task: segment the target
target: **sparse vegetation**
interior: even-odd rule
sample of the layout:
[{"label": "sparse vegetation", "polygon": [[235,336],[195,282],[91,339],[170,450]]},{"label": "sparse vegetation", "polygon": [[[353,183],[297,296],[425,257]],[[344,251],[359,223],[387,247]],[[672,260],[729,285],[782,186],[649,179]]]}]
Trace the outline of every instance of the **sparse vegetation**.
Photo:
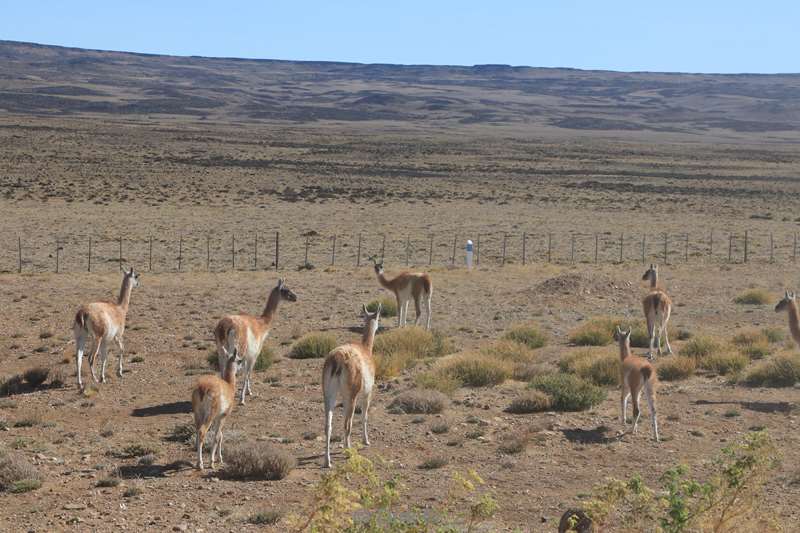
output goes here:
[{"label": "sparse vegetation", "polygon": [[139,487],[134,485],[134,486],[127,487],[123,493],[123,497],[128,498],[134,497],[139,495],[142,493],[142,489]]},{"label": "sparse vegetation", "polygon": [[422,462],[419,466],[420,469],[429,470],[438,469],[448,465],[448,459],[442,456],[438,456],[429,458]]},{"label": "sparse vegetation", "polygon": [[381,305],[381,318],[389,318],[397,316],[397,308],[396,299],[390,296],[386,296],[372,301],[367,304],[367,310],[371,313],[375,312],[380,302]]},{"label": "sparse vegetation", "polygon": [[443,412],[448,402],[448,398],[442,393],[435,390],[416,389],[402,393],[391,402],[390,407],[407,414],[438,414]]},{"label": "sparse vegetation", "polygon": [[800,356],[793,354],[778,354],[756,364],[746,375],[744,381],[748,385],[753,386],[776,387],[790,387],[795,385],[800,379]]},{"label": "sparse vegetation", "polygon": [[530,442],[530,434],[525,431],[505,435],[502,439],[498,447],[498,451],[503,454],[510,455],[514,455],[524,452]]},{"label": "sparse vegetation", "polygon": [[680,350],[680,354],[688,357],[692,357],[697,360],[715,354],[720,353],[723,349],[723,344],[714,338],[706,336],[696,336],[688,341]]},{"label": "sparse vegetation", "polygon": [[535,325],[532,324],[528,325],[518,325],[511,328],[504,334],[503,338],[518,343],[522,344],[533,350],[543,347],[547,341],[547,336]]},{"label": "sparse vegetation", "polygon": [[275,525],[281,520],[282,516],[281,512],[274,510],[269,510],[267,511],[262,511],[249,516],[247,520],[248,523],[254,525]]},{"label": "sparse vegetation", "polygon": [[157,448],[151,445],[145,444],[132,444],[125,447],[122,451],[121,457],[134,458],[152,454],[154,455],[157,454],[158,450]]},{"label": "sparse vegetation", "polygon": [[226,448],[225,461],[225,473],[229,478],[247,480],[261,479],[268,480],[282,480],[295,468],[296,464],[294,457],[284,451],[264,442],[245,441],[233,444]]},{"label": "sparse vegetation", "polygon": [[376,376],[379,380],[383,380],[395,377],[418,360],[422,359],[440,357],[451,353],[453,349],[449,340],[437,331],[428,331],[419,327],[410,327],[388,331],[376,337],[373,350],[376,360],[377,369]]},{"label": "sparse vegetation", "polygon": [[739,353],[714,353],[699,360],[700,367],[704,369],[719,375],[736,374],[740,372],[747,366],[749,359],[747,356]]},{"label": "sparse vegetation", "polygon": [[434,371],[428,371],[415,375],[415,382],[418,388],[438,391],[449,396],[462,385],[456,378],[441,374]]},{"label": "sparse vegetation", "polygon": [[687,379],[694,374],[697,364],[694,358],[681,355],[678,355],[673,357],[665,358],[659,361],[656,367],[657,374],[659,379],[665,381],[677,381]]},{"label": "sparse vegetation", "polygon": [[734,298],[735,303],[743,305],[764,305],[770,303],[773,298],[766,290],[755,288],[757,289],[751,289],[744,292]]},{"label": "sparse vegetation", "polygon": [[620,376],[620,358],[615,352],[585,350],[574,351],[563,357],[559,362],[559,368],[564,372],[573,373],[599,386],[618,385]]},{"label": "sparse vegetation", "polygon": [[545,393],[539,390],[528,390],[523,392],[516,398],[510,404],[506,411],[513,414],[526,414],[542,412],[550,409],[551,405],[550,397]]},{"label": "sparse vegetation", "polygon": [[516,364],[526,364],[532,362],[536,357],[536,352],[524,344],[509,340],[502,340],[490,344],[480,349],[480,353],[488,357],[505,361]]},{"label": "sparse vegetation", "polygon": [[511,376],[511,367],[508,363],[476,353],[462,353],[442,361],[435,370],[438,375],[455,380],[463,386],[474,387],[483,387],[499,385]]},{"label": "sparse vegetation", "polygon": [[571,374],[559,373],[535,377],[530,383],[530,387],[546,394],[551,398],[551,409],[558,411],[582,411],[593,407],[605,399],[606,391],[584,379]]},{"label": "sparse vegetation", "polygon": [[42,483],[42,477],[38,470],[32,465],[22,456],[16,453],[0,449],[0,492],[20,493],[26,492],[40,488]]},{"label": "sparse vegetation", "polygon": [[747,330],[736,334],[732,339],[732,344],[738,347],[741,353],[745,355],[750,359],[762,359],[770,354],[772,350],[770,338],[775,338],[775,334],[771,332],[769,335],[765,332],[768,330]]},{"label": "sparse vegetation", "polygon": [[0,396],[8,396],[18,394],[24,390],[23,378],[22,375],[14,375],[0,383]]},{"label": "sparse vegetation", "polygon": [[451,427],[446,422],[437,422],[432,424],[430,428],[431,432],[437,435],[447,433]]},{"label": "sparse vegetation", "polygon": [[46,381],[48,377],[50,370],[44,367],[35,367],[25,371],[23,375],[23,380],[34,388],[38,387]]},{"label": "sparse vegetation", "polygon": [[96,487],[101,488],[109,488],[118,486],[120,483],[120,479],[117,477],[107,477],[101,479],[96,483]]},{"label": "sparse vegetation", "polygon": [[308,333],[294,343],[287,357],[295,359],[320,358],[324,357],[338,345],[335,336],[327,333]]},{"label": "sparse vegetation", "polygon": [[613,334],[615,327],[622,323],[614,318],[603,317],[601,318],[595,318],[587,321],[573,331],[570,337],[570,342],[575,345],[580,346],[604,346],[613,343]]}]

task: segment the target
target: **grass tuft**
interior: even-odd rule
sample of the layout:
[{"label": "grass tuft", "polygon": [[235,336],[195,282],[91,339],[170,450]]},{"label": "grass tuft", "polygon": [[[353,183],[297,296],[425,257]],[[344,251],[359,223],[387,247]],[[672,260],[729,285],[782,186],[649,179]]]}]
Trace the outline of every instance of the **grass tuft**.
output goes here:
[{"label": "grass tuft", "polygon": [[722,343],[713,338],[706,336],[698,336],[689,340],[680,350],[680,354],[688,357],[692,357],[697,360],[715,354],[720,353],[723,349]]},{"label": "grass tuft", "polygon": [[547,394],[539,390],[526,390],[512,401],[506,411],[513,414],[527,414],[548,411],[551,407],[551,399]]},{"label": "grass tuft", "polygon": [[694,374],[697,364],[694,358],[681,355],[667,358],[662,358],[656,366],[656,371],[659,379],[665,381],[677,381],[686,379]]},{"label": "grass tuft", "polygon": [[21,455],[4,450],[0,450],[0,492],[21,493],[26,492],[40,488],[42,483],[41,473]]},{"label": "grass tuft", "polygon": [[38,387],[46,381],[50,372],[48,368],[44,367],[35,367],[25,371],[23,374],[23,378],[25,382],[26,382],[34,388]]},{"label": "grass tuft", "polygon": [[714,353],[699,360],[700,367],[704,369],[719,375],[737,374],[743,370],[749,362],[749,358],[745,355],[740,353]]},{"label": "grass tuft", "polygon": [[547,339],[546,335],[535,325],[518,325],[511,328],[504,334],[503,338],[526,346],[530,349],[534,350],[545,346]]},{"label": "grass tuft", "polygon": [[536,377],[530,382],[530,387],[546,394],[551,398],[551,409],[558,411],[580,411],[590,409],[605,399],[606,395],[605,390],[580,377],[570,374],[559,373]]},{"label": "grass tuft", "polygon": [[233,444],[227,449],[225,457],[226,463],[225,472],[228,477],[234,479],[249,479],[280,480],[285,478],[296,467],[296,460],[286,452],[265,442],[254,442],[250,441]]},{"label": "grass tuft", "polygon": [[449,399],[442,393],[435,390],[416,389],[400,394],[391,402],[390,407],[401,411],[407,414],[438,414],[444,411]]},{"label": "grass tuft", "polygon": [[419,465],[419,469],[429,470],[438,469],[444,467],[449,463],[448,459],[442,456],[428,458]]},{"label": "grass tuft", "polygon": [[295,342],[288,355],[289,358],[297,359],[320,358],[324,357],[337,346],[336,338],[332,334],[324,333],[310,333],[305,335]]},{"label": "grass tuft", "polygon": [[750,289],[733,298],[735,303],[743,305],[764,305],[769,303],[772,299],[771,295],[766,290],[760,289]]},{"label": "grass tuft", "polygon": [[438,391],[449,396],[457,389],[461,386],[461,383],[453,377],[442,375],[434,371],[429,371],[415,375],[415,384],[421,389]]},{"label": "grass tuft", "polygon": [[371,313],[375,312],[379,303],[382,305],[381,315],[382,318],[389,318],[397,316],[397,308],[396,299],[390,296],[386,296],[372,301],[367,304],[367,310]]},{"label": "grass tuft", "polygon": [[252,515],[247,518],[247,523],[254,525],[275,525],[281,520],[282,516],[281,512],[273,510],[259,512]]},{"label": "grass tuft", "polygon": [[511,364],[476,353],[462,353],[440,363],[435,370],[438,375],[455,380],[463,386],[474,387],[487,387],[499,385],[511,376],[512,372]]},{"label": "grass tuft", "polygon": [[408,327],[389,331],[376,337],[373,350],[376,358],[376,378],[380,380],[388,379],[395,377],[418,360],[428,358],[439,357],[452,353],[453,349],[450,340],[437,331],[428,331],[419,327]]},{"label": "grass tuft", "polygon": [[23,377],[22,375],[16,375],[7,379],[0,384],[0,396],[9,396],[13,395],[18,394],[24,390]]},{"label": "grass tuft", "polygon": [[564,356],[559,362],[559,368],[564,372],[575,374],[599,386],[619,385],[620,369],[620,360],[618,355],[614,353],[593,351],[586,348],[585,350],[575,351]]},{"label": "grass tuft", "polygon": [[746,375],[744,381],[748,385],[752,386],[775,387],[790,387],[795,385],[800,379],[800,356],[793,354],[779,354],[760,362],[753,367]]}]

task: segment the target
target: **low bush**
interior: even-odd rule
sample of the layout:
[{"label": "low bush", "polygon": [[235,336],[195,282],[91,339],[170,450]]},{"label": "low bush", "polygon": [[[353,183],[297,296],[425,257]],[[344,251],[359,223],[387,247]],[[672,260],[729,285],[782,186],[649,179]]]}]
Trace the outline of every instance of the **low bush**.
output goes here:
[{"label": "low bush", "polygon": [[46,381],[50,372],[48,368],[44,367],[35,367],[25,371],[23,374],[23,378],[25,382],[26,382],[34,388],[38,387]]},{"label": "low bush", "polygon": [[514,365],[512,372],[513,379],[526,382],[531,380],[535,377],[540,375],[552,373],[552,367],[548,364],[537,362]]},{"label": "low bush", "polygon": [[42,477],[38,470],[32,465],[22,456],[15,453],[4,450],[0,450],[0,492],[20,493],[41,488]]},{"label": "low bush", "polygon": [[616,327],[620,322],[612,318],[594,318],[586,322],[574,330],[570,336],[570,342],[575,345],[580,346],[604,346],[613,343],[613,333]]},{"label": "low bush", "polygon": [[399,395],[391,402],[390,407],[408,414],[438,414],[443,412],[448,402],[448,398],[442,393],[435,390],[417,389],[405,392]]},{"label": "low bush", "polygon": [[539,390],[527,390],[522,393],[512,401],[506,411],[513,414],[525,414],[536,413],[546,411],[551,408],[551,399],[547,394]]},{"label": "low bush", "polygon": [[771,295],[766,291],[762,289],[750,289],[733,298],[735,303],[745,305],[764,305],[769,303],[772,299]]},{"label": "low bush", "polygon": [[480,348],[480,353],[488,357],[519,364],[523,364],[531,362],[536,358],[536,352],[524,344],[508,340],[501,340]]},{"label": "low bush", "polygon": [[483,387],[499,385],[511,376],[512,370],[510,365],[506,362],[475,353],[462,353],[442,362],[436,369],[437,374],[458,381],[462,386],[475,387]]},{"label": "low bush", "polygon": [[248,517],[247,522],[253,525],[272,525],[276,524],[280,521],[282,517],[282,513],[278,511],[274,510],[269,510],[256,513]]},{"label": "low bush", "polygon": [[23,391],[25,387],[23,383],[23,375],[14,375],[0,383],[0,396],[8,396],[18,394]]},{"label": "low bush", "polygon": [[521,453],[525,450],[530,442],[530,435],[526,432],[519,432],[517,433],[509,434],[501,438],[498,448],[498,451],[503,454],[509,455],[513,455]]},{"label": "low bush", "polygon": [[571,374],[560,373],[535,377],[530,383],[530,387],[545,393],[551,398],[551,409],[558,411],[581,411],[591,408],[603,401],[607,395],[605,390],[580,377]]},{"label": "low bush", "polygon": [[95,486],[99,488],[108,488],[115,487],[119,485],[121,481],[118,477],[109,477],[98,480]]},{"label": "low bush", "polygon": [[776,387],[790,387],[795,385],[800,379],[800,356],[793,354],[779,354],[758,363],[745,375],[744,382],[748,385],[753,386]]},{"label": "low bush", "polygon": [[453,349],[450,340],[437,331],[428,331],[419,327],[408,327],[389,331],[376,337],[373,349],[376,359],[376,378],[381,380],[395,377],[419,359],[439,357],[452,353]]},{"label": "low bush", "polygon": [[428,371],[416,375],[415,381],[418,388],[437,391],[449,396],[462,385],[456,378],[441,374],[434,371]]},{"label": "low bush", "polygon": [[392,297],[387,296],[372,301],[367,304],[367,310],[371,313],[375,312],[380,302],[381,305],[381,317],[384,318],[397,317],[397,308],[396,299]]},{"label": "low bush", "polygon": [[746,355],[738,353],[715,353],[699,359],[699,363],[700,367],[719,375],[736,374],[740,372],[747,366],[749,359]]},{"label": "low bush", "polygon": [[419,466],[420,469],[430,470],[442,468],[448,464],[448,459],[442,456],[438,456],[424,460]]},{"label": "low bush", "polygon": [[524,345],[531,349],[537,349],[545,346],[547,339],[546,335],[535,325],[518,325],[511,328],[504,334],[503,338],[507,340],[513,341]]},{"label": "low bush", "polygon": [[249,479],[280,480],[285,478],[296,467],[296,461],[292,455],[265,442],[250,442],[234,443],[226,448],[225,461],[225,475],[232,479]]},{"label": "low bush", "polygon": [[326,333],[310,333],[305,335],[295,342],[288,355],[289,358],[297,359],[318,358],[323,358],[338,345],[336,339],[333,335]]},{"label": "low bush", "polygon": [[698,336],[689,340],[681,349],[680,354],[688,357],[692,357],[698,359],[722,352],[723,344],[716,339],[706,336]]},{"label": "low bush", "polygon": [[778,328],[765,328],[761,330],[763,334],[767,339],[769,343],[778,343],[782,342],[785,336],[783,330]]},{"label": "low bush", "polygon": [[619,355],[613,353],[588,350],[582,350],[570,353],[563,357],[559,362],[560,369],[564,372],[573,373],[600,386],[619,385],[620,373],[620,360]]},{"label": "low bush", "polygon": [[656,367],[656,371],[659,379],[665,381],[677,381],[686,379],[694,374],[697,364],[695,358],[680,355],[672,357],[663,358],[659,361]]}]

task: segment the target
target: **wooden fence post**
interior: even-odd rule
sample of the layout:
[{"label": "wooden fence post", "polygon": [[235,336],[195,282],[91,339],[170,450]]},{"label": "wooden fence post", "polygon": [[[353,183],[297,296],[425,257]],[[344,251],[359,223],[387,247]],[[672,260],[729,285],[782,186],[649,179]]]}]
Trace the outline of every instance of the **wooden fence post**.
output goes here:
[{"label": "wooden fence post", "polygon": [[665,231],[664,236],[664,264],[666,265],[670,264],[668,262],[668,235]]},{"label": "wooden fence post", "polygon": [[236,233],[232,234],[232,245],[231,249],[232,263],[232,270],[236,271],[235,256],[236,256],[235,249],[235,234]]},{"label": "wooden fence post", "polygon": [[254,270],[258,270],[258,231],[256,231],[254,235]]},{"label": "wooden fence post", "polygon": [[623,263],[623,259],[624,241],[624,235],[622,232],[620,235],[619,261],[620,264]]},{"label": "wooden fence post", "polygon": [[386,236],[384,233],[383,235],[381,249],[381,263],[384,263],[385,251]]},{"label": "wooden fence post", "polygon": [[685,233],[685,246],[684,261],[688,263],[688,255],[689,241],[689,237],[688,233]]},{"label": "wooden fence post", "polygon": [[149,235],[149,243],[148,264],[148,272],[152,272],[152,235]]},{"label": "wooden fence post", "polygon": [[729,264],[732,260],[732,253],[733,239],[733,235],[731,232],[729,235],[729,245],[728,262]]},{"label": "wooden fence post", "polygon": [[21,236],[18,236],[18,273],[22,273],[22,251]]},{"label": "wooden fence post", "polygon": [[182,235],[182,233],[179,237],[179,245],[178,266],[178,272],[180,272],[182,268],[182,244],[183,240]]},{"label": "wooden fence post", "polygon": [[451,265],[454,265],[455,261],[455,256],[457,241],[457,235],[458,234],[454,235],[453,246],[451,258]]},{"label": "wooden fence post", "polygon": [[206,246],[207,252],[207,259],[206,257],[207,272],[210,271],[210,236],[211,235],[207,234],[206,244],[208,245]]},{"label": "wooden fence post", "polygon": [[523,235],[522,246],[522,262],[523,266],[526,265],[526,245],[527,235],[524,231]]},{"label": "wooden fence post", "polygon": [[407,267],[409,265],[410,257],[410,237],[411,236],[407,235],[406,248],[406,254],[405,263]]},{"label": "wooden fence post", "polygon": [[571,235],[571,263],[573,263],[574,265],[575,259],[575,235],[573,232]]},{"label": "wooden fence post", "polygon": [[432,265],[433,251],[434,240],[434,236],[432,234],[430,237],[429,256],[429,266]]},{"label": "wooden fence post", "polygon": [[479,266],[480,260],[480,234],[478,234],[476,244],[476,256],[475,254],[476,262],[476,266]]},{"label": "wooden fence post", "polygon": [[88,260],[87,271],[91,273],[91,268],[92,248],[92,238],[90,234],[88,241]]},{"label": "wooden fence post", "polygon": [[646,234],[643,234],[642,237],[641,257],[641,261],[644,265],[646,261]]},{"label": "wooden fence post", "polygon": [[336,243],[336,241],[337,237],[335,233],[332,238],[332,243],[331,262],[331,266],[335,266]]},{"label": "wooden fence post", "polygon": [[357,261],[356,266],[360,268],[361,249],[362,239],[362,235],[360,232],[358,236],[357,253]]},{"label": "wooden fence post", "polygon": [[552,233],[548,233],[548,245],[547,258],[547,262],[549,263],[551,262],[552,246]]},{"label": "wooden fence post", "polygon": [[276,231],[275,240],[275,270],[277,271],[279,268],[279,231]]},{"label": "wooden fence post", "polygon": [[748,263],[748,230],[745,230],[744,243],[744,263]]},{"label": "wooden fence post", "polygon": [[770,263],[774,263],[774,247],[773,234],[774,233],[770,232]]},{"label": "wooden fence post", "polygon": [[506,258],[507,238],[507,233],[504,233],[503,241],[502,254],[502,261],[501,265],[504,266],[506,262]]},{"label": "wooden fence post", "polygon": [[123,269],[122,262],[123,258],[122,249],[122,238],[120,235],[119,240],[119,267],[121,272]]},{"label": "wooden fence post", "polygon": [[594,258],[594,262],[597,263],[598,261],[599,240],[599,234],[595,233],[595,243]]}]

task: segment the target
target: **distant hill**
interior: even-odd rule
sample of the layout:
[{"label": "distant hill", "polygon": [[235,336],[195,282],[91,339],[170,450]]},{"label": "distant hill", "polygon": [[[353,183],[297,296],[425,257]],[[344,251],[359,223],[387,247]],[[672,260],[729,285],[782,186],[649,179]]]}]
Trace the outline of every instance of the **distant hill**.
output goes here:
[{"label": "distant hill", "polygon": [[470,126],[490,126],[520,130],[607,135],[657,134],[700,139],[707,137],[760,140],[795,141],[800,127],[800,75],[736,75],[593,71],[488,65],[470,67],[339,63],[168,56],[89,50],[4,41],[0,41],[0,114],[104,116],[150,116],[228,121],[287,121],[291,123],[336,122],[353,124],[374,121],[404,127],[448,130]]}]

